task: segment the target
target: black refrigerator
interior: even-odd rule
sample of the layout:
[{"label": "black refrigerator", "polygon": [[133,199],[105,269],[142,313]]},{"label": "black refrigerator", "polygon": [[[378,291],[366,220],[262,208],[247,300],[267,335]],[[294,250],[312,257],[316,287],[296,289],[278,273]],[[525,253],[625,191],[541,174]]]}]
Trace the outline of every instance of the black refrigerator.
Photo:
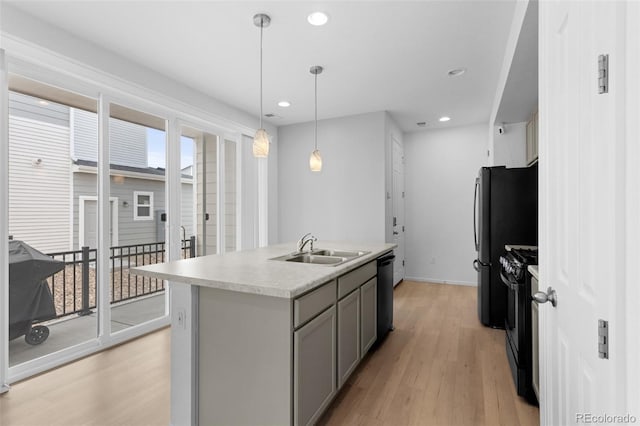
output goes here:
[{"label": "black refrigerator", "polygon": [[500,279],[500,255],[504,253],[506,244],[519,245],[537,245],[538,237],[537,216],[538,204],[538,174],[537,165],[525,168],[482,167],[475,183],[474,206],[474,235],[477,258],[473,261],[473,265],[478,274],[478,316],[483,325],[498,328],[504,328],[507,300],[507,289]]}]

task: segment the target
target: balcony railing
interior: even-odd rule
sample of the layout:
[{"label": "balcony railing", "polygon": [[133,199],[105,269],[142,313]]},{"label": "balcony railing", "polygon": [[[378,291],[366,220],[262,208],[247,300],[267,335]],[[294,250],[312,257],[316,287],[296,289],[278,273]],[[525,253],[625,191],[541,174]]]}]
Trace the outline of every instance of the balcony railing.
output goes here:
[{"label": "balcony railing", "polygon": [[[81,315],[89,315],[96,306],[97,249],[84,247],[80,250],[54,253],[47,254],[51,257],[65,263],[65,268],[47,279],[54,301],[57,318],[76,314]],[[164,291],[165,287],[164,280],[139,276],[130,273],[129,267],[146,265],[164,262],[165,258],[165,242],[160,242],[110,247],[110,302],[113,304]],[[182,258],[195,257],[195,237],[182,240]]]}]

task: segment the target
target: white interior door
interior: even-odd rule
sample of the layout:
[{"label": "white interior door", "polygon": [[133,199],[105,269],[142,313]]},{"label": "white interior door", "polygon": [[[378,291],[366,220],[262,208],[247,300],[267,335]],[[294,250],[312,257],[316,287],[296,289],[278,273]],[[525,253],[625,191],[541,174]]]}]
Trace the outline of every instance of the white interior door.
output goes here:
[{"label": "white interior door", "polygon": [[[540,400],[542,424],[571,424],[588,422],[588,415],[623,415],[625,395],[622,297],[624,286],[624,189],[624,132],[620,130],[623,117],[624,62],[618,37],[625,32],[620,13],[622,2],[546,2],[540,2],[540,242],[540,289],[555,288],[558,306],[547,303],[539,305],[540,331]],[[600,54],[609,54],[609,93],[598,94],[598,58]],[[599,358],[598,319],[609,321],[609,359]]]},{"label": "white interior door", "polygon": [[404,159],[403,148],[399,141],[392,137],[393,152],[392,156],[393,160],[393,193],[392,197],[393,221],[393,241],[397,246],[395,253],[396,257],[394,263],[394,286],[404,279],[405,273],[404,263],[405,255],[405,237],[404,192]]}]

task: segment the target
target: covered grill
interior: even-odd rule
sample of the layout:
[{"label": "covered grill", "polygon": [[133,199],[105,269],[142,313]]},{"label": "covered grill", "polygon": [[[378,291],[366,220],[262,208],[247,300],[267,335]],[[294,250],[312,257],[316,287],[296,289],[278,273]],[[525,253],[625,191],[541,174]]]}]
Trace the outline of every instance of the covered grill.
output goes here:
[{"label": "covered grill", "polygon": [[46,326],[40,325],[32,327],[33,322],[49,320],[56,317],[56,311],[51,292],[46,280],[50,276],[62,270],[65,266],[64,262],[53,259],[21,241],[11,240],[9,244],[9,339],[12,340],[24,335],[27,343],[34,345],[42,343],[48,338],[49,330]]}]

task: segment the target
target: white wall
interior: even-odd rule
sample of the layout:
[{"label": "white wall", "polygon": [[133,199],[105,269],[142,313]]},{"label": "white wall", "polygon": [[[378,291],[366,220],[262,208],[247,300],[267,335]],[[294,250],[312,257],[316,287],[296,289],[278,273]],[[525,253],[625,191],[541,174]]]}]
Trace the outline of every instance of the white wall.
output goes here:
[{"label": "white wall", "polygon": [[385,242],[385,112],[378,112],[318,121],[318,146],[323,158],[322,172],[311,172],[309,168],[309,157],[314,147],[314,122],[280,127],[278,131],[278,150],[279,242],[295,241],[307,232],[311,232],[321,240],[342,240],[370,242]]},{"label": "white wall", "polygon": [[404,134],[405,160],[406,210],[406,279],[425,281],[476,285],[477,277],[472,265],[476,255],[473,239],[473,195],[475,181],[479,168],[485,165],[487,159],[486,152],[488,141],[488,123],[469,126]]},{"label": "white wall", "polygon": [[494,145],[493,166],[522,167],[526,167],[526,122],[518,123],[504,124],[505,134],[499,134],[497,130],[497,126],[494,127],[494,132],[493,137]]}]

